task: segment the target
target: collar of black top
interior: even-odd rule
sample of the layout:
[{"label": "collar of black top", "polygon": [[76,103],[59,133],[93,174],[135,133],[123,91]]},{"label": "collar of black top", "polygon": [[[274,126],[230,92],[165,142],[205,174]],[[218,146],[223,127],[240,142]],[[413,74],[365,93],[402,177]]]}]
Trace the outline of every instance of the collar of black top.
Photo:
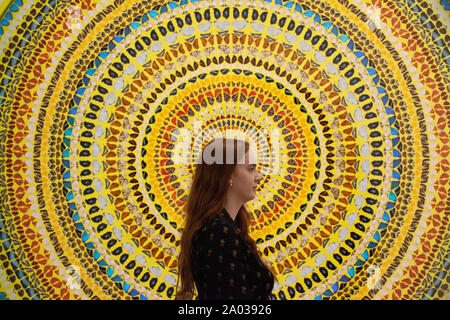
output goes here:
[{"label": "collar of black top", "polygon": [[231,223],[235,224],[234,221],[229,214],[225,208],[223,208],[220,213],[220,215],[224,218],[229,222],[233,222]]},{"label": "collar of black top", "polygon": [[231,217],[225,208],[224,208],[219,212],[219,216],[221,216],[224,220],[226,222],[232,227],[232,229],[238,233],[240,233],[241,232],[239,228],[236,224],[234,220]]}]

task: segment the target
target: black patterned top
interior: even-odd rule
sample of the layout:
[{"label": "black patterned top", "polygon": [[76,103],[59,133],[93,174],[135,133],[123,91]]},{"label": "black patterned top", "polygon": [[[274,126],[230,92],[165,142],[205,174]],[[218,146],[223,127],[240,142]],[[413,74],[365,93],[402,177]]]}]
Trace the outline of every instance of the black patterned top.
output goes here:
[{"label": "black patterned top", "polygon": [[192,250],[192,267],[193,277],[198,293],[197,300],[231,299],[250,300],[270,299],[270,295],[274,284],[274,278],[271,272],[261,261],[258,255],[254,253],[240,234],[240,230],[225,209],[213,216],[193,235]]}]

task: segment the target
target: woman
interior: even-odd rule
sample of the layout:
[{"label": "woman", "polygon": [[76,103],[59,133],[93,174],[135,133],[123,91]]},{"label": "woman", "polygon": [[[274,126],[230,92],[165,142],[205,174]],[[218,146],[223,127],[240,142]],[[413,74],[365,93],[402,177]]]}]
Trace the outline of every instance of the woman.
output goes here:
[{"label": "woman", "polygon": [[[256,170],[255,154],[250,149],[248,141],[223,139],[212,140],[202,151],[201,163],[197,164],[186,206],[186,222],[181,238],[181,250],[178,260],[178,276],[180,283],[175,299],[192,299],[196,287],[198,300],[215,299],[269,299],[274,283],[274,277],[271,271],[261,260],[261,254],[258,250],[255,241],[249,236],[249,224],[251,217],[244,204],[255,197],[257,184],[262,178]],[[206,157],[213,157],[215,161],[211,161]]]}]

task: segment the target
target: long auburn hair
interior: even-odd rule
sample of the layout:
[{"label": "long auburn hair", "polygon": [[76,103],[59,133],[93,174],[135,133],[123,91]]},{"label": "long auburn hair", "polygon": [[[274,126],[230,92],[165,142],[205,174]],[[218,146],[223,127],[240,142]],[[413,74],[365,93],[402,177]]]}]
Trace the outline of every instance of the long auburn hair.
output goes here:
[{"label": "long auburn hair", "polygon": [[[175,299],[192,299],[194,294],[195,288],[191,267],[191,250],[192,239],[195,232],[202,227],[204,222],[210,217],[223,209],[228,184],[227,182],[231,176],[238,162],[238,150],[242,150],[242,146],[245,146],[245,154],[249,149],[249,143],[243,140],[233,139],[234,155],[234,160],[232,164],[226,163],[225,159],[227,154],[226,146],[229,139],[223,138],[218,138],[222,140],[222,144],[223,148],[222,153],[223,159],[222,163],[205,164],[203,154],[207,146],[219,140],[216,139],[211,141],[202,149],[200,163],[196,163],[190,191],[184,209],[186,215],[184,228],[181,237],[181,249],[178,259],[178,271],[177,290]],[[261,254],[257,247],[256,242],[249,236],[249,226],[252,215],[243,204],[234,221],[239,229],[241,230],[241,234],[254,252],[261,258]],[[217,160],[214,149],[211,155]]]}]

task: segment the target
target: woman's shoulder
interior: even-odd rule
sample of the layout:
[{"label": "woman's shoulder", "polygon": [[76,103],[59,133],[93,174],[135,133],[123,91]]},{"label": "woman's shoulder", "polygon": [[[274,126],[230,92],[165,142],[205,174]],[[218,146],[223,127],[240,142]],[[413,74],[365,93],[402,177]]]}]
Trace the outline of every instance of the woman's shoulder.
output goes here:
[{"label": "woman's shoulder", "polygon": [[228,235],[233,231],[233,227],[223,216],[221,212],[214,214],[207,219],[196,233],[197,237],[210,236],[211,234],[215,234]]},{"label": "woman's shoulder", "polygon": [[219,231],[225,228],[226,230],[229,226],[229,223],[222,217],[221,213],[216,213],[211,216],[204,222],[202,227],[201,229],[202,231],[215,230],[219,230]]}]

